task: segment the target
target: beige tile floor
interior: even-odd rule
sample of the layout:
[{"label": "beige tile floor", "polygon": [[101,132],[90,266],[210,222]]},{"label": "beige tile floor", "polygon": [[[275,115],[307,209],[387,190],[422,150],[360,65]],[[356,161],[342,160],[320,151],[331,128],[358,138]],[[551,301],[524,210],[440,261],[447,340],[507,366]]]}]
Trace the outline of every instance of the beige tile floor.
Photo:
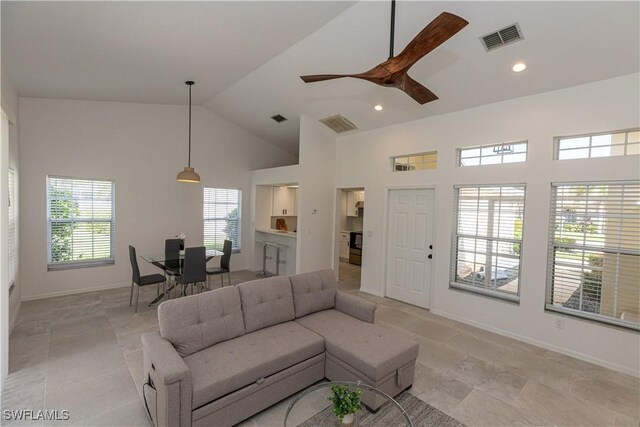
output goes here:
[{"label": "beige tile floor", "polygon": [[[470,426],[555,425],[639,426],[640,383],[638,379],[431,314],[427,311],[395,301],[360,294],[379,304],[376,322],[415,338],[421,346],[412,393],[427,402]],[[26,302],[22,305],[17,323],[10,337],[10,372],[2,396],[2,409],[68,409],[72,418],[64,425],[105,426],[149,426],[139,395],[142,379],[141,334],[158,329],[156,308],[145,305],[155,296],[155,288],[141,290],[139,313],[135,313],[128,307],[129,288],[111,290]],[[244,426],[280,426],[290,398],[245,421]],[[359,295],[359,268],[342,263],[340,288]],[[238,283],[256,278],[251,271],[233,273],[233,282]],[[19,425],[2,419],[2,425]],[[35,422],[26,425],[47,425],[51,423]]]}]

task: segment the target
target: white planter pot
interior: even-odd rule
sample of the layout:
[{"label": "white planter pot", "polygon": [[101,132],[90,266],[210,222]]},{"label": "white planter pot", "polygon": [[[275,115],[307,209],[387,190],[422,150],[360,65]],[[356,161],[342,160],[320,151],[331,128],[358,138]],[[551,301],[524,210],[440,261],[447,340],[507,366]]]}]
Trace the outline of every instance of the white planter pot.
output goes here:
[{"label": "white planter pot", "polygon": [[351,426],[353,423],[355,419],[355,415],[354,413],[350,413],[345,415],[342,420],[342,424],[345,426]]}]

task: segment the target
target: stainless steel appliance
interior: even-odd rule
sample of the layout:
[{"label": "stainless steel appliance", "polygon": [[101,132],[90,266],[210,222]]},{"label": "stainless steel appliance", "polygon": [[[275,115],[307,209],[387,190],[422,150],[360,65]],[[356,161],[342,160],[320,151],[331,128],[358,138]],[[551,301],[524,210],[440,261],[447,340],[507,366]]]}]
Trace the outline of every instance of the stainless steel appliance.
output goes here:
[{"label": "stainless steel appliance", "polygon": [[349,251],[349,263],[357,265],[361,265],[362,249],[362,231],[357,231],[355,232],[350,232]]}]

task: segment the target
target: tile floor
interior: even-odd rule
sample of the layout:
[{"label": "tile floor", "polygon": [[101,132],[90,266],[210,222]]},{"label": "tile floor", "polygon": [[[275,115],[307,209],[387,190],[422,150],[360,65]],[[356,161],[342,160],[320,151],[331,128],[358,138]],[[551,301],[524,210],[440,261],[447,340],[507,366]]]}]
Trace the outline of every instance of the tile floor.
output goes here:
[{"label": "tile floor", "polygon": [[[375,321],[419,341],[420,351],[414,385],[411,391],[418,397],[470,426],[555,425],[639,426],[640,383],[638,379],[431,314],[427,311],[395,301],[362,294],[358,291],[359,268],[344,263],[341,267],[341,288],[379,303]],[[129,288],[111,290],[24,302],[10,340],[10,372],[2,397],[2,409],[68,409],[72,418],[64,425],[105,426],[149,426],[139,395],[142,378],[141,334],[158,329],[156,308],[145,305],[155,296],[155,288],[142,289],[140,296],[140,311],[136,314],[128,307]],[[245,421],[244,426],[280,426],[290,398]],[[238,283],[256,278],[251,271],[233,273],[233,282]],[[21,425],[2,419],[2,425]],[[37,421],[25,425],[44,425]]]}]

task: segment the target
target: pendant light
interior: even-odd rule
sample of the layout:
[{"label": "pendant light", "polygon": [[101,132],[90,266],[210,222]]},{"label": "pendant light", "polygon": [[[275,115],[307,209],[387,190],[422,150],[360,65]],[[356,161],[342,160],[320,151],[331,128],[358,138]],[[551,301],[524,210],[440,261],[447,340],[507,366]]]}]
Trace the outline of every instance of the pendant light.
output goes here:
[{"label": "pendant light", "polygon": [[200,176],[195,172],[194,168],[190,166],[191,148],[191,108],[192,104],[191,97],[191,88],[195,83],[192,81],[188,81],[184,82],[189,86],[189,121],[188,144],[188,166],[184,168],[184,170],[178,173],[177,177],[177,181],[181,182],[194,183],[200,183]]}]

